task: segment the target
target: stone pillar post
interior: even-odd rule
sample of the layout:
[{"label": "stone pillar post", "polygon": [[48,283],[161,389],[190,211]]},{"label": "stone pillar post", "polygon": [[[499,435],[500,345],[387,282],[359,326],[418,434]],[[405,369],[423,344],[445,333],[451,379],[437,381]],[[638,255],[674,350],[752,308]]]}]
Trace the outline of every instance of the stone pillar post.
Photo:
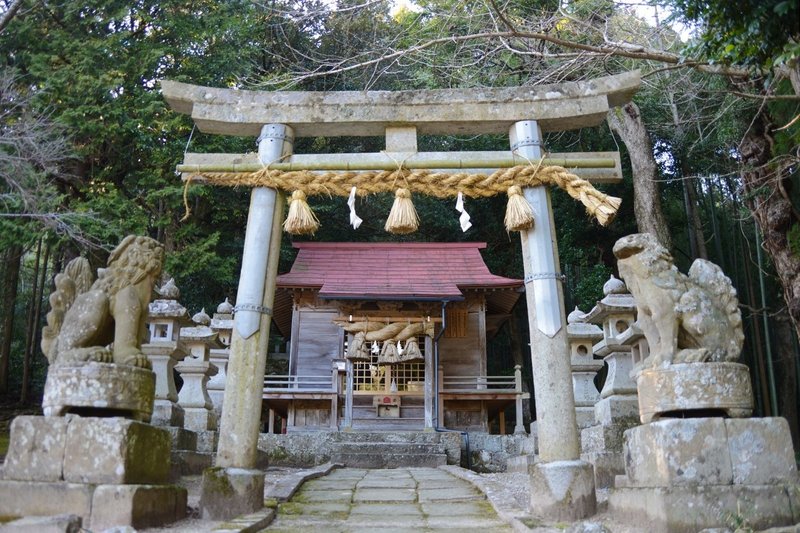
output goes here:
[{"label": "stone pillar post", "polygon": [[[242,264],[228,370],[228,385],[225,391],[216,466],[204,472],[201,501],[204,517],[225,519],[262,508],[264,480],[262,472],[255,470],[269,335],[281,240],[284,200],[276,190],[262,187],[252,191],[246,230]],[[263,126],[259,140],[259,159],[264,166],[279,160],[291,153],[294,139],[292,127],[280,124]]]},{"label": "stone pillar post", "polygon": [[[558,254],[550,198],[549,189],[541,186],[525,188],[522,193],[532,207],[535,221],[532,229],[520,232],[521,236],[529,326],[540,461],[531,470],[531,492],[532,510],[539,515],[558,520],[582,518],[594,514],[596,503],[591,465],[580,461],[580,449],[575,413]],[[510,129],[510,140],[512,152],[529,159],[539,159],[542,155],[542,133],[535,120],[515,122]]]},{"label": "stone pillar post", "polygon": [[577,307],[568,317],[568,338],[570,345],[570,355],[577,424],[580,429],[593,425],[595,421],[594,406],[601,398],[594,381],[598,371],[603,367],[603,362],[594,358],[593,344],[603,338],[603,331],[597,326],[585,322],[583,313]]}]

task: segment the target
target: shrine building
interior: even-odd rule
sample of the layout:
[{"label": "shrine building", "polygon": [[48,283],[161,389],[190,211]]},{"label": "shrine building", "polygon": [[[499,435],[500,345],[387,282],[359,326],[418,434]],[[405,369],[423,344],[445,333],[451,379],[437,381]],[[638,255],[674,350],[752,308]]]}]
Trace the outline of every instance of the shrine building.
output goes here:
[{"label": "shrine building", "polygon": [[511,368],[501,376],[487,376],[487,343],[508,318],[523,289],[523,281],[491,274],[480,254],[486,243],[302,243],[293,243],[299,252],[290,272],[278,276],[273,318],[280,332],[289,340],[289,372],[282,376],[266,375],[263,398],[266,409],[286,420],[287,432],[354,430],[420,430],[437,427],[475,432],[488,432],[490,422],[510,404],[521,404],[523,395],[519,370]]}]

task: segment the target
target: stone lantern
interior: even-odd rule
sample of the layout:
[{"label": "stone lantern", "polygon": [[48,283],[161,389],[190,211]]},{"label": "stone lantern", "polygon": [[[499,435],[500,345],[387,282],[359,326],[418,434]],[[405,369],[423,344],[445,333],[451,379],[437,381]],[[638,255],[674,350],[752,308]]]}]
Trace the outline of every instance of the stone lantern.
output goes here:
[{"label": "stone lantern", "polygon": [[185,348],[179,339],[180,329],[191,323],[186,308],[177,302],[180,292],[172,278],[159,289],[160,298],[150,303],[147,322],[149,333],[149,342],[142,345],[142,351],[151,362],[156,378],[154,409],[151,421],[153,425],[182,427],[184,419],[184,410],[177,404],[178,396],[174,380],[173,370],[176,364],[186,356]]},{"label": "stone lantern", "polygon": [[596,488],[605,488],[613,486],[615,476],[624,473],[623,438],[624,431],[639,424],[637,387],[630,375],[632,368],[631,346],[628,331],[636,317],[636,304],[624,283],[612,275],[603,287],[604,297],[583,319],[587,322],[602,326],[603,338],[593,348],[595,354],[603,357],[608,367],[606,379],[600,394],[601,399],[594,406],[595,424],[582,430],[581,437],[583,459],[594,464]]},{"label": "stone lantern", "polygon": [[210,317],[203,311],[191,317],[197,326],[182,329],[180,338],[189,353],[183,361],[176,366],[183,380],[183,386],[180,391],[178,401],[185,411],[184,422],[184,428],[194,431],[202,431],[217,430],[217,417],[213,409],[213,404],[207,390],[208,379],[217,373],[217,369],[209,360],[210,350],[219,347],[218,336],[209,326]]},{"label": "stone lantern", "polygon": [[210,322],[210,329],[218,334],[218,339],[222,346],[210,349],[210,361],[218,370],[217,374],[211,377],[207,385],[208,393],[212,400],[217,417],[221,416],[225,386],[227,381],[227,368],[230,351],[230,343],[233,327],[233,306],[227,298],[217,308]]},{"label": "stone lantern", "polygon": [[602,361],[594,359],[593,350],[593,344],[603,338],[603,331],[596,325],[585,322],[583,313],[577,308],[567,316],[567,336],[570,347],[570,357],[576,412],[576,420],[579,428],[584,428],[593,424],[595,420],[594,413],[594,406],[601,399],[594,381],[597,372],[603,365]]}]

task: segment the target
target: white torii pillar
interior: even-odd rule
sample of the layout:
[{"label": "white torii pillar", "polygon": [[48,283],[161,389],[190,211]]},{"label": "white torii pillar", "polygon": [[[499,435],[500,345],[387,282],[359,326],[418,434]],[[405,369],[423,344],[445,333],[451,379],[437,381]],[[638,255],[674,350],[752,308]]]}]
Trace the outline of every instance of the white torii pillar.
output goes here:
[{"label": "white torii pillar", "polygon": [[[283,196],[273,189],[261,187],[252,190],[247,223],[240,279],[237,295],[228,369],[228,382],[236,385],[225,387],[218,448],[215,468],[204,471],[201,501],[204,518],[225,519],[258,510],[263,507],[264,471],[255,470],[264,378],[282,232]],[[277,161],[292,153],[293,141],[293,129],[284,124],[271,124],[262,127],[258,148],[259,160],[264,166]]]},{"label": "white torii pillar", "polygon": [[[533,465],[531,472],[531,510],[538,515],[557,520],[579,519],[595,514],[596,505],[592,464],[580,461],[580,446],[575,414],[563,294],[549,187],[540,186],[524,188],[523,193],[534,213],[534,228],[520,232],[521,236],[529,326],[533,377],[538,431],[539,461]],[[542,158],[542,140],[541,129],[535,120],[514,122],[509,133],[512,152],[530,159]]]}]

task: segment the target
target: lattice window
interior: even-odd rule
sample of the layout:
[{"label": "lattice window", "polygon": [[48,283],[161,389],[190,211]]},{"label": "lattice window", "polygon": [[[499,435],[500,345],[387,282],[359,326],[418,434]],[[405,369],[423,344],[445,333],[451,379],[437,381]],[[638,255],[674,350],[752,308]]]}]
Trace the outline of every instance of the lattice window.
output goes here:
[{"label": "lattice window", "polygon": [[[377,361],[383,342],[377,341],[379,349],[377,354],[371,353],[372,343],[368,343],[370,348],[371,361],[357,361],[353,363],[354,391],[389,391],[392,379],[396,382],[398,391],[409,391],[422,392],[425,376],[425,366],[424,361],[402,363],[393,365],[378,365]],[[420,351],[425,356],[425,336],[417,338]],[[382,374],[381,369],[385,369]]]}]

